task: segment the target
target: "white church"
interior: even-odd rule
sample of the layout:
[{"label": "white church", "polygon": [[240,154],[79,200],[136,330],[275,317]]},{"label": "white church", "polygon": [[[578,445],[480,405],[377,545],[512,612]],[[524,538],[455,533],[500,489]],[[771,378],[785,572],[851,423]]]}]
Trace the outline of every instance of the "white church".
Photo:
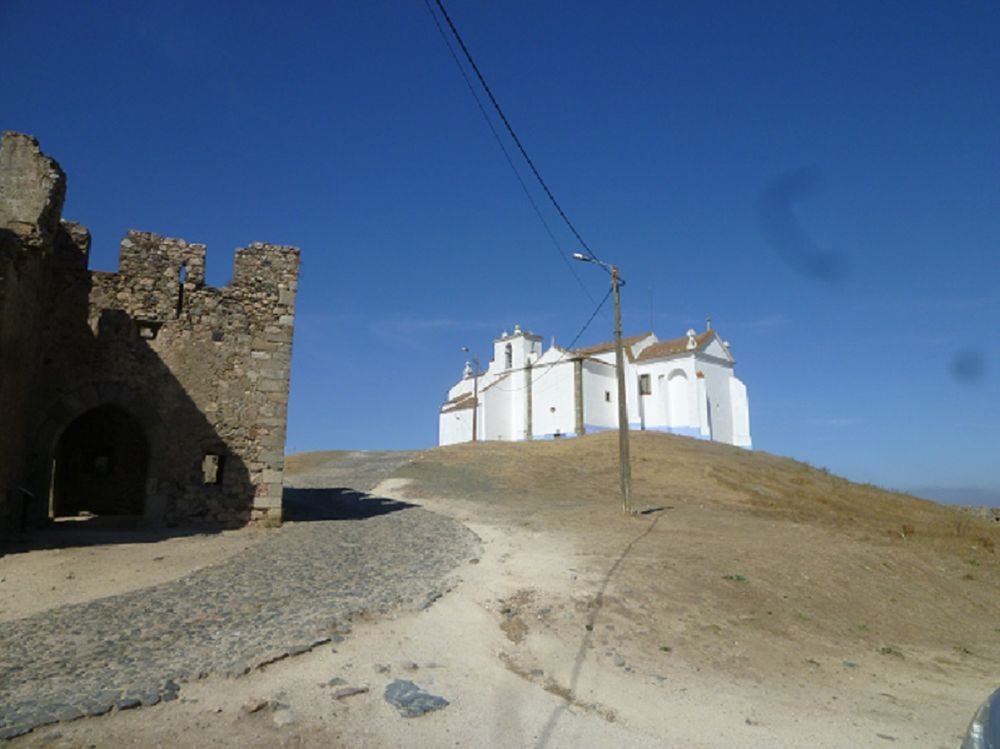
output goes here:
[{"label": "white church", "polygon": [[[566,437],[618,428],[617,387],[614,342],[572,350],[552,345],[543,353],[543,339],[516,326],[512,334],[505,332],[494,341],[492,360],[485,371],[476,373],[467,361],[462,379],[451,388],[439,414],[439,445],[471,441],[475,423],[476,440],[522,440]],[[692,329],[683,337],[662,341],[651,332],[623,339],[627,413],[630,429],[662,431],[751,448],[747,387],[733,374],[735,360],[728,345],[711,327],[699,335]]]}]

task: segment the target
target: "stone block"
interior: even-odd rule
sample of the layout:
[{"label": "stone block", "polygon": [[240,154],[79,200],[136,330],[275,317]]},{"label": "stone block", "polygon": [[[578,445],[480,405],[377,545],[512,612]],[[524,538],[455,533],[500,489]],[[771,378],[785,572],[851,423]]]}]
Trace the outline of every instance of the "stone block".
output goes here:
[{"label": "stone block", "polygon": [[281,489],[281,485],[267,486],[268,493],[255,496],[253,503],[254,509],[265,509],[269,510],[281,508],[282,498]]},{"label": "stone block", "polygon": [[[288,384],[285,379],[276,379],[266,378],[262,376],[258,384],[258,391],[266,393],[281,392],[287,390]],[[256,375],[258,373],[247,373]]]}]

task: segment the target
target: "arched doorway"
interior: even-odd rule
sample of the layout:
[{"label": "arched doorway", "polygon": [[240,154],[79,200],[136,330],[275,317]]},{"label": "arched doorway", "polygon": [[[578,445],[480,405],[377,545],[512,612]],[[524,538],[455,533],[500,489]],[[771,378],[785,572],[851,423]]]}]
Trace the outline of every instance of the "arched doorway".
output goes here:
[{"label": "arched doorway", "polygon": [[70,516],[85,512],[101,515],[142,515],[144,511],[146,486],[150,451],[145,431],[138,421],[122,408],[114,405],[102,405],[82,414],[67,427],[57,445],[54,461],[51,500],[52,516]]}]

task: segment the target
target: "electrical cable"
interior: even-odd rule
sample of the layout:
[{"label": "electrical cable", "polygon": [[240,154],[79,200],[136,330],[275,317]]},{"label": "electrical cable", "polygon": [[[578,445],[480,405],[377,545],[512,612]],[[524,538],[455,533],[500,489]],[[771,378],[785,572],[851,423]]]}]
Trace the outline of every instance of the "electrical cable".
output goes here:
[{"label": "electrical cable", "polygon": [[581,236],[560,205],[539,172],[503,111],[447,11],[444,6],[442,0],[435,0],[451,31],[462,50],[468,62],[486,93],[509,134],[537,180],[560,216],[582,247],[593,260],[600,260]]},{"label": "electrical cable", "polygon": [[572,263],[550,227],[537,203],[528,188],[495,127],[474,87],[430,4],[430,0],[424,0],[425,6],[430,14],[440,35],[461,75],[481,114],[531,206],[558,254],[584,293],[593,305],[597,303],[593,296],[580,277]]}]

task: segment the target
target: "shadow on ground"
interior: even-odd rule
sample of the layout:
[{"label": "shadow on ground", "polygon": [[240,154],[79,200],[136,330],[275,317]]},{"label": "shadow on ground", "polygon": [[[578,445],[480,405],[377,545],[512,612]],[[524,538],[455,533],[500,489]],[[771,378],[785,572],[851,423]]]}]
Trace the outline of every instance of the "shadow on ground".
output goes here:
[{"label": "shadow on ground", "polygon": [[387,514],[417,506],[406,502],[372,495],[349,488],[295,488],[285,487],[283,494],[283,518],[287,521],[302,522],[332,520],[359,520]]},{"label": "shadow on ground", "polygon": [[224,526],[208,524],[184,527],[165,527],[155,528],[143,527],[141,518],[132,516],[94,516],[79,519],[75,518],[53,523],[43,528],[34,529],[10,539],[0,540],[0,556],[38,550],[117,544],[156,543],[170,538],[203,535],[220,533],[228,528]]}]

